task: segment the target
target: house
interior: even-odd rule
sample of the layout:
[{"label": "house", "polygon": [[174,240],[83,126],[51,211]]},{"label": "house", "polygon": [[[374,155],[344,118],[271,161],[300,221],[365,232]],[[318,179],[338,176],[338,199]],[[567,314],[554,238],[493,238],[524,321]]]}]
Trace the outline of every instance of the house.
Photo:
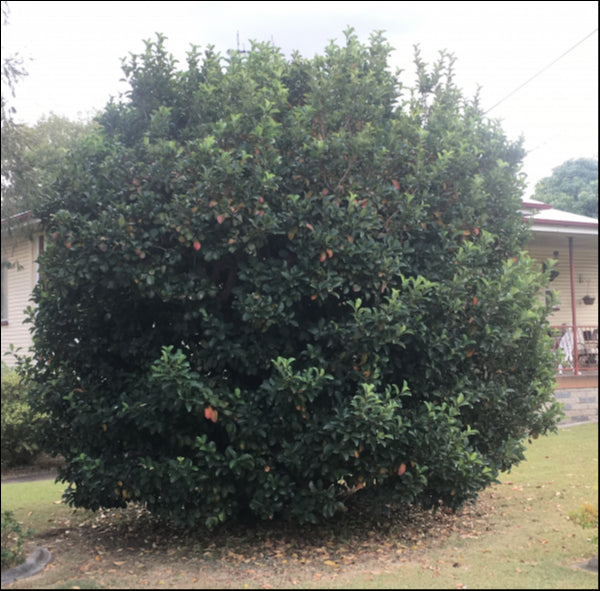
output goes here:
[{"label": "house", "polygon": [[[560,302],[550,317],[554,335],[554,346],[562,352],[557,371],[556,396],[564,405],[568,421],[597,420],[598,410],[598,220],[558,210],[549,205],[533,200],[523,200],[523,218],[531,224],[532,238],[528,246],[529,253],[543,265],[551,258],[557,261],[554,277],[550,287],[559,293]],[[26,351],[30,344],[29,326],[23,324],[30,293],[38,278],[37,258],[44,246],[43,232],[38,220],[27,213],[2,221],[2,329],[1,348],[4,362],[12,366],[14,358],[4,355],[12,345]]]},{"label": "house", "polygon": [[12,346],[26,352],[31,343],[29,325],[24,323],[31,293],[38,280],[39,270],[36,261],[44,246],[44,235],[40,223],[29,212],[2,220],[1,239],[1,343],[2,361],[11,367],[16,361],[9,353]]},{"label": "house", "polygon": [[524,200],[523,205],[524,218],[531,222],[532,238],[528,246],[529,254],[543,264],[549,259],[557,261],[550,288],[558,293],[560,302],[555,308],[551,317],[555,347],[561,351],[557,372],[556,397],[563,405],[567,418],[565,422],[578,422],[598,419],[598,220],[558,210],[549,205],[533,200]]}]

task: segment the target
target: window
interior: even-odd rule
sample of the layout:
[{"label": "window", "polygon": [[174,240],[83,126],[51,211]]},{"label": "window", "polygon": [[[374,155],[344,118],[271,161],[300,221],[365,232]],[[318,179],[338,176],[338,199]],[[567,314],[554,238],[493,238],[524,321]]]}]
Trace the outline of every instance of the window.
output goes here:
[{"label": "window", "polygon": [[38,257],[42,255],[44,251],[44,235],[39,235],[37,241],[37,253],[35,258],[36,264],[36,285],[39,281],[40,277],[40,266],[38,261]]},{"label": "window", "polygon": [[8,325],[8,313],[7,290],[7,271],[8,265],[7,261],[2,261],[1,268],[1,321],[2,325]]}]

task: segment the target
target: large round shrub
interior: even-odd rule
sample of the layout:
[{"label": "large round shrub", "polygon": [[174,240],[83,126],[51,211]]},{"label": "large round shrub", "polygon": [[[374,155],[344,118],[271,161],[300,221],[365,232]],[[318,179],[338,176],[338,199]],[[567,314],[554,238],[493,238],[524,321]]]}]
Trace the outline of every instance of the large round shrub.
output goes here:
[{"label": "large round shrub", "polygon": [[452,82],[452,60],[444,55],[431,70],[416,55],[417,83],[407,94],[388,67],[389,46],[378,34],[365,46],[349,31],[344,48],[332,43],[321,57],[287,60],[273,46],[255,43],[247,56],[232,51],[225,60],[209,49],[202,59],[192,50],[185,70],[177,70],[160,37],[123,67],[131,88],[123,101],[108,105],[99,118],[102,129],[79,144],[39,212],[50,237],[42,259],[43,279],[35,293],[34,362],[30,367],[42,408],[51,415],[47,443],[68,461],[60,476],[71,485],[66,494],[71,504],[95,509],[137,501],[181,524],[215,524],[245,515],[315,521],[339,510],[348,491],[366,487],[399,501],[459,507],[523,457],[523,439],[555,427],[557,408],[552,396],[553,369],[544,308],[538,297],[543,278],[521,249],[527,236],[520,217],[522,147],[506,138],[498,124],[485,118],[476,101],[466,101]]}]

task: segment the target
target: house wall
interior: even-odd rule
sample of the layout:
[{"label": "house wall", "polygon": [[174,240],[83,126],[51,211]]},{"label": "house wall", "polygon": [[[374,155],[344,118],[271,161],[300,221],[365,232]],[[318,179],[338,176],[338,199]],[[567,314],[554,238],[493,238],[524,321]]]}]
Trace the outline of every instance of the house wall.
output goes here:
[{"label": "house wall", "polygon": [[[575,290],[575,313],[578,326],[598,326],[598,236],[572,235],[572,244]],[[530,255],[541,262],[551,258],[559,260],[556,268],[560,274],[549,286],[558,292],[560,301],[559,308],[551,315],[550,322],[554,326],[573,323],[569,245],[569,237],[563,234],[549,233],[535,234],[528,247]],[[595,371],[593,375],[571,376],[558,376],[555,391],[555,397],[563,406],[563,410],[566,415],[561,424],[568,424],[581,422],[598,421],[598,377]],[[585,305],[582,299],[587,294],[595,298],[594,305]]]},{"label": "house wall", "polygon": [[[575,309],[578,326],[598,325],[598,236],[580,236],[576,235],[572,237],[573,243],[573,256],[575,287]],[[558,292],[560,301],[559,309],[552,314],[550,321],[552,325],[572,324],[572,307],[569,244],[568,236],[551,234],[535,234],[528,248],[530,255],[541,262],[551,258],[559,260],[556,268],[560,274],[550,285],[551,289]],[[582,298],[586,295],[590,295],[595,298],[594,305],[585,305]]]},{"label": "house wall", "polygon": [[15,348],[22,348],[23,352],[27,351],[31,343],[30,324],[23,324],[26,317],[25,310],[30,304],[30,297],[38,276],[38,268],[36,262],[39,252],[41,231],[32,228],[17,230],[10,236],[2,236],[2,263],[9,262],[12,267],[3,269],[3,288],[6,298],[6,318],[2,317],[1,336],[1,345],[2,361],[12,367],[15,362],[13,355],[4,355],[9,351],[11,343]]}]

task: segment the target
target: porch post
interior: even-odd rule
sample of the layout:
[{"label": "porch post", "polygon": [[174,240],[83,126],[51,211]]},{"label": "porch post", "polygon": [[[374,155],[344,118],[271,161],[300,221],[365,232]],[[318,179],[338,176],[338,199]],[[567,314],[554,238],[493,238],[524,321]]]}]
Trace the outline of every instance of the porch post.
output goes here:
[{"label": "porch post", "polygon": [[578,348],[578,338],[577,325],[576,310],[575,287],[574,261],[573,250],[573,237],[569,236],[568,240],[569,244],[569,254],[570,276],[571,298],[572,325],[573,333],[574,368],[574,374],[578,375],[579,371]]}]

